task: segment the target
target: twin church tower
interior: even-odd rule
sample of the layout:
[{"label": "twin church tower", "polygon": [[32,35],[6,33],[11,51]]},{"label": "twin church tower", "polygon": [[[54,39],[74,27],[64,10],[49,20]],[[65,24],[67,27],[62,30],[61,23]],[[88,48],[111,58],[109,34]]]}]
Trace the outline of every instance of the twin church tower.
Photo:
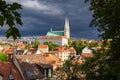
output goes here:
[{"label": "twin church tower", "polygon": [[65,19],[64,31],[53,31],[51,27],[51,30],[48,32],[47,32],[46,36],[65,36],[66,38],[70,38],[70,31],[69,20],[70,19],[66,18]]}]

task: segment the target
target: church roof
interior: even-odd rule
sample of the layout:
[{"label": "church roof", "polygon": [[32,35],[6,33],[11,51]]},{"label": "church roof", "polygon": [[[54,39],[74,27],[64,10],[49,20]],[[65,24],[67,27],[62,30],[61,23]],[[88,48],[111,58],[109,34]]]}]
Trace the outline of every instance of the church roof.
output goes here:
[{"label": "church roof", "polygon": [[46,36],[64,36],[64,31],[50,31],[48,32],[47,32]]}]

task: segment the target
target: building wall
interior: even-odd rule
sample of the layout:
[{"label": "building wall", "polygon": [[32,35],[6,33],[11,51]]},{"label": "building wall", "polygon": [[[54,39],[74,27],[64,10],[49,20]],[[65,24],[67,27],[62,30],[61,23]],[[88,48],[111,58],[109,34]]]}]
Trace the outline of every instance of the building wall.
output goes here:
[{"label": "building wall", "polygon": [[48,48],[38,48],[39,50],[44,52],[48,52]]},{"label": "building wall", "polygon": [[59,45],[63,45],[61,46],[65,45],[68,45],[68,41],[67,38],[46,38],[44,39],[40,38],[40,43],[43,44],[45,42],[50,42],[50,41]]},{"label": "building wall", "polygon": [[85,47],[82,51],[82,53],[92,53],[92,50],[87,47]]},{"label": "building wall", "polygon": [[61,57],[62,61],[68,60],[70,57],[76,56],[76,53],[66,52],[59,52],[58,55],[60,59]]}]

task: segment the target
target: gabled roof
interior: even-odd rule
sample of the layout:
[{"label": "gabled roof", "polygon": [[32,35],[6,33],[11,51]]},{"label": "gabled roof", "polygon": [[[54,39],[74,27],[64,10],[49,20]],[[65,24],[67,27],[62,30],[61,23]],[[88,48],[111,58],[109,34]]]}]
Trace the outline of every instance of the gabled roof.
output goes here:
[{"label": "gabled roof", "polygon": [[43,44],[41,44],[37,46],[39,47],[37,48],[48,48],[48,45]]},{"label": "gabled roof", "polygon": [[29,79],[34,80],[36,80],[36,78],[40,78],[44,77],[44,75],[40,70],[39,72],[39,68],[43,68],[41,69],[48,68],[52,68],[52,64],[51,66],[46,59],[45,58],[45,57],[39,54],[34,54],[32,55],[16,55],[17,58],[21,67],[24,74],[27,74],[25,76],[26,80],[31,80]]},{"label": "gabled roof", "polygon": [[76,53],[76,51],[73,47],[69,48],[68,48],[64,46],[60,46],[55,48],[54,47],[53,51],[64,52],[69,52]]},{"label": "gabled roof", "polygon": [[46,36],[64,36],[64,31],[50,31],[48,32],[47,32]]},{"label": "gabled roof", "polygon": [[30,63],[35,63],[48,64],[48,63],[43,55],[37,54],[33,54],[31,55],[16,55],[17,59],[23,62],[26,62],[26,60],[29,60]]},{"label": "gabled roof", "polygon": [[14,80],[23,80],[18,70],[14,64],[10,62],[0,62],[0,74],[3,75],[4,80],[9,80],[8,77],[9,79],[8,75],[9,76],[11,72],[12,76],[13,74]]}]

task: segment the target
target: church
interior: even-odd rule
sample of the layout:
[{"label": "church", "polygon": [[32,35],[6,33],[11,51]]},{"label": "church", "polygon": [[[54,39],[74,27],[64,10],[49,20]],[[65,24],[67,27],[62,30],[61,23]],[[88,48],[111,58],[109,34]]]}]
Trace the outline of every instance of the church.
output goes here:
[{"label": "church", "polygon": [[66,38],[70,38],[70,33],[69,22],[68,18],[65,18],[65,23],[64,30],[62,31],[53,31],[51,27],[51,30],[47,32],[46,36],[65,36]]},{"label": "church", "polygon": [[53,31],[51,27],[50,31],[47,32],[46,36],[41,36],[40,39],[40,43],[43,44],[45,42],[50,42],[50,41],[59,45],[63,45],[61,46],[66,45],[68,45],[68,39],[70,39],[70,32],[69,19],[67,18],[65,18],[65,22],[64,29],[63,31]]}]

